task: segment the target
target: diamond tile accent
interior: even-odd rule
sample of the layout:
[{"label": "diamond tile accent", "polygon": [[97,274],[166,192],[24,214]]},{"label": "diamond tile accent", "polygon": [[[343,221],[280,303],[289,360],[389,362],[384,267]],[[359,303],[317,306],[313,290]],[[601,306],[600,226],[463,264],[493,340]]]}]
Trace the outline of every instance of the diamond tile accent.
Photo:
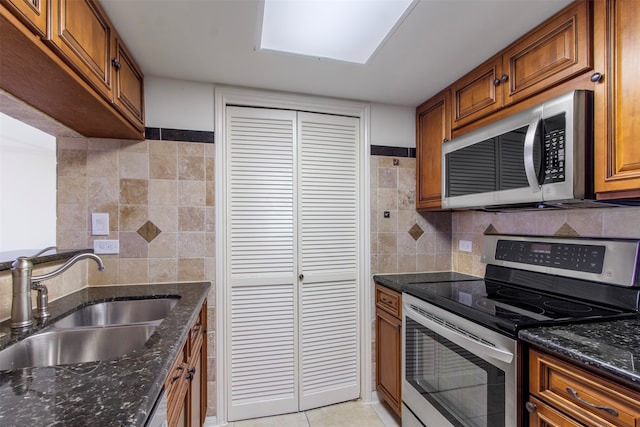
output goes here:
[{"label": "diamond tile accent", "polygon": [[154,224],[150,221],[148,221],[136,231],[137,233],[149,243],[155,239],[162,231]]},{"label": "diamond tile accent", "polygon": [[416,223],[408,231],[412,238],[417,241],[424,233],[424,232],[420,226]]},{"label": "diamond tile accent", "polygon": [[500,234],[498,230],[492,225],[494,224],[490,224],[485,230],[483,234],[485,235],[489,235]]},{"label": "diamond tile accent", "polygon": [[556,231],[555,235],[558,236],[568,236],[577,237],[581,236],[567,223],[565,223]]}]

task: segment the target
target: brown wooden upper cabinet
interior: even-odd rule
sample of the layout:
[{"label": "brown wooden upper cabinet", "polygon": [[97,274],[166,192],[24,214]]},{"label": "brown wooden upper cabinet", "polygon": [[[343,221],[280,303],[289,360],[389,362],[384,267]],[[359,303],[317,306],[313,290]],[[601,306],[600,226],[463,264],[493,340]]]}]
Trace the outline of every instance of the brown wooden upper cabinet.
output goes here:
[{"label": "brown wooden upper cabinet", "polygon": [[591,47],[591,1],[582,0],[573,3],[498,54],[475,69],[452,85],[452,128],[457,129],[513,103],[520,101],[587,71],[592,68]]},{"label": "brown wooden upper cabinet", "polygon": [[111,56],[113,49],[113,41],[112,28],[105,13],[97,2],[89,0],[51,0],[52,26],[49,38],[46,42],[95,89],[107,99],[112,100],[112,75]]},{"label": "brown wooden upper cabinet", "polygon": [[640,96],[640,3],[636,0],[596,0],[594,4],[594,32],[595,72],[592,79],[595,83],[595,190],[599,199],[611,199],[631,197],[640,198],[640,109],[637,104]]},{"label": "brown wooden upper cabinet", "polygon": [[97,0],[0,0],[0,49],[4,58],[0,63],[0,84],[2,88],[72,129],[88,137],[131,139],[144,140],[144,115],[143,74]]},{"label": "brown wooden upper cabinet", "polygon": [[0,0],[0,3],[4,5],[29,28],[33,32],[41,36],[46,36],[47,32],[48,6],[50,0]]},{"label": "brown wooden upper cabinet", "polygon": [[144,131],[144,89],[143,74],[131,55],[120,38],[116,35],[114,44],[115,52],[111,61],[115,72],[114,77],[113,100],[117,109],[124,115],[139,129]]},{"label": "brown wooden upper cabinet", "polygon": [[441,210],[441,184],[442,144],[451,138],[451,116],[450,93],[447,89],[429,100],[417,108],[416,115],[416,131],[417,135],[416,146],[416,175],[417,179],[416,186],[416,207],[420,210]]}]

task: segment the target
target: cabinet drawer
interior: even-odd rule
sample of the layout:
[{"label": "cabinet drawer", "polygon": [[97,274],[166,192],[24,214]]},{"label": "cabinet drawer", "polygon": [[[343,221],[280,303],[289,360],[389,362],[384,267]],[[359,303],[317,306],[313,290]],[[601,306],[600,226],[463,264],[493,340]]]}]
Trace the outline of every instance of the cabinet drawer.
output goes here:
[{"label": "cabinet drawer", "polygon": [[388,289],[380,285],[376,285],[375,290],[375,296],[376,306],[386,311],[396,317],[401,319],[401,294],[397,292]]},{"label": "cabinet drawer", "polygon": [[612,382],[551,356],[531,350],[530,355],[530,393],[543,400],[584,424],[591,426],[615,426],[636,427],[640,426],[640,399],[637,392]]}]

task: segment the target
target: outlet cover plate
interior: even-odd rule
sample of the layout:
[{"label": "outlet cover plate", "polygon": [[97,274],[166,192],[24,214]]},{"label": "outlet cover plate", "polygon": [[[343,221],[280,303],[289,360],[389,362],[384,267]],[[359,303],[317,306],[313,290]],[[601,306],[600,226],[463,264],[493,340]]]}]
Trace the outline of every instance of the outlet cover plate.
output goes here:
[{"label": "outlet cover plate", "polygon": [[93,244],[94,254],[119,254],[119,240],[94,240]]}]

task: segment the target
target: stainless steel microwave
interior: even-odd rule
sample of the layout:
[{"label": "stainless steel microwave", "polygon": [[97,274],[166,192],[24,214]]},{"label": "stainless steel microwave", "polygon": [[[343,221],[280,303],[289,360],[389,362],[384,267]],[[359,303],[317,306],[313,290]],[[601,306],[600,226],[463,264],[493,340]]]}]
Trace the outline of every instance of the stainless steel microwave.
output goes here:
[{"label": "stainless steel microwave", "polygon": [[442,155],[442,204],[443,208],[493,209],[520,207],[555,207],[570,206],[593,198],[593,95],[591,91],[576,90],[527,110],[508,117],[452,140],[443,144]]}]

